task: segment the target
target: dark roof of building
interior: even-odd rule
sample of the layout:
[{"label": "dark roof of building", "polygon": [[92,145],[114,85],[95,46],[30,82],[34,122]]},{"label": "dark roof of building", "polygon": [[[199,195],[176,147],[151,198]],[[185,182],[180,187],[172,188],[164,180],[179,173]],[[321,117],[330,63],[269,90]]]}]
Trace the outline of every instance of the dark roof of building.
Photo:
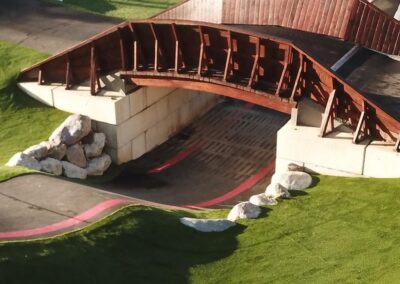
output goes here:
[{"label": "dark roof of building", "polygon": [[400,120],[400,62],[397,61],[383,54],[378,53],[368,49],[362,48],[343,66],[337,71],[340,75],[369,98],[374,101],[394,117]]},{"label": "dark roof of building", "polygon": [[253,32],[264,34],[279,39],[285,40],[293,43],[320,63],[326,67],[330,68],[334,64],[354,46],[354,44],[349,42],[345,42],[339,39],[323,35],[307,32],[276,26],[265,26],[243,25],[231,25],[233,26]]}]

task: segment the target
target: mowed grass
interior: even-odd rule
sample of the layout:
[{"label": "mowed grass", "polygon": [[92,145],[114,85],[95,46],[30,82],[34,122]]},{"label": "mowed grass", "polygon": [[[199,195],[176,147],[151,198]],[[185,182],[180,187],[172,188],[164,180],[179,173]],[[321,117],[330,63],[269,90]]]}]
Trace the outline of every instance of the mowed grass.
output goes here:
[{"label": "mowed grass", "polygon": [[11,177],[20,173],[25,173],[28,171],[20,168],[10,169],[3,166],[14,153],[21,151],[32,145],[47,139],[51,133],[68,115],[63,112],[46,106],[34,100],[17,88],[16,83],[16,79],[21,69],[47,57],[47,55],[0,40],[0,136],[0,181]]},{"label": "mowed grass", "polygon": [[[240,221],[240,225],[221,233],[201,233],[179,224],[179,217],[191,215],[181,211],[169,211],[145,207],[129,207],[95,225],[81,231],[53,239],[21,243],[0,244],[0,272],[2,283],[397,283],[400,276],[400,217],[398,213],[400,206],[400,180],[321,177],[319,184],[305,193],[284,201],[273,207],[265,208],[261,219]],[[193,214],[199,217],[225,217],[228,211],[219,210]]]},{"label": "mowed grass", "polygon": [[86,12],[94,13],[116,18],[127,19],[137,19],[148,18],[182,1],[183,0],[94,0],[65,0],[61,2],[57,0],[43,0],[43,1],[65,6],[71,8]]}]

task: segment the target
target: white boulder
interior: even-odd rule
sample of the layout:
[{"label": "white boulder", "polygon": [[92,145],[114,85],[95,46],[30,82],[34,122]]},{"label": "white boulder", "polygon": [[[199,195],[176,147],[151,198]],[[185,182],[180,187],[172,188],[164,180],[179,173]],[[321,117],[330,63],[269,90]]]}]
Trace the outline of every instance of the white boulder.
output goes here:
[{"label": "white boulder", "polygon": [[38,160],[43,159],[48,153],[48,145],[46,142],[42,142],[42,143],[35,145],[31,146],[22,152],[25,154],[34,158]]},{"label": "white boulder", "polygon": [[275,199],[280,198],[290,198],[291,195],[290,194],[288,190],[289,189],[287,189],[278,183],[274,182],[273,181],[266,189],[265,194],[267,198]]},{"label": "white boulder", "polygon": [[235,226],[235,223],[231,221],[224,219],[201,219],[182,217],[184,218],[180,218],[180,222],[184,225],[193,228],[198,231],[205,232],[221,232],[233,226]]},{"label": "white boulder", "polygon": [[260,207],[249,202],[241,202],[233,207],[229,213],[227,219],[233,222],[237,220],[238,219],[251,219],[256,218],[260,215],[261,211]]},{"label": "white boulder", "polygon": [[91,132],[91,119],[86,116],[78,114],[73,114],[68,117],[50,136],[49,141],[53,141],[55,144],[59,144],[64,143],[69,146],[75,144]]},{"label": "white boulder", "polygon": [[41,170],[41,166],[39,162],[36,159],[21,152],[14,154],[11,158],[6,164],[6,166],[14,167],[15,166],[20,166],[28,168],[39,171]]},{"label": "white boulder", "polygon": [[75,144],[67,148],[66,155],[67,160],[71,163],[79,167],[84,168],[87,166],[87,163],[83,148],[82,147],[80,144]]},{"label": "white boulder", "polygon": [[269,196],[265,196],[267,195],[264,193],[260,194],[251,196],[249,202],[253,204],[258,206],[273,205],[277,205],[278,203],[275,199]]},{"label": "white boulder", "polygon": [[48,153],[48,157],[53,158],[58,160],[62,160],[66,154],[67,148],[68,147],[64,144],[51,144],[50,142],[50,145]]},{"label": "white boulder", "polygon": [[303,190],[309,187],[312,183],[312,178],[308,173],[297,171],[288,171],[279,174],[275,174],[273,178],[273,180],[289,190]]},{"label": "white boulder", "polygon": [[63,169],[64,176],[69,177],[67,178],[86,179],[87,175],[87,173],[86,169],[83,169],[71,163],[65,161],[61,161]]},{"label": "white boulder", "polygon": [[51,158],[47,158],[41,161],[40,162],[40,166],[41,164],[42,171],[53,174],[58,176],[62,174],[62,168],[63,170],[62,164],[59,160]]},{"label": "white boulder", "polygon": [[85,152],[87,158],[97,157],[101,155],[106,141],[106,137],[104,133],[94,133],[93,136],[92,142],[89,144],[84,144],[84,148]]},{"label": "white boulder", "polygon": [[88,161],[88,165],[86,169],[88,175],[93,176],[101,175],[108,169],[111,164],[111,159],[109,155],[105,154],[104,154],[99,157],[92,159]]}]

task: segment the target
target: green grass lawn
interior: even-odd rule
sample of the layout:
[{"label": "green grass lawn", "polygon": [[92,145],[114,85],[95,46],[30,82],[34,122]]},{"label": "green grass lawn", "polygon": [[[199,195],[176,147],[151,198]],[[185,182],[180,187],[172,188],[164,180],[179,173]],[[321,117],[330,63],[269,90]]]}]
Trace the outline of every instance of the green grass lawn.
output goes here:
[{"label": "green grass lawn", "polygon": [[150,17],[164,10],[177,3],[182,2],[182,0],[64,0],[62,3],[57,0],[43,0],[43,1],[61,5],[82,11],[94,13],[117,18],[128,19],[138,19]]},{"label": "green grass lawn", "polygon": [[3,166],[14,153],[21,151],[32,145],[47,139],[53,130],[66,118],[67,114],[58,110],[46,106],[32,99],[17,88],[16,83],[16,78],[21,69],[47,57],[47,55],[0,40],[0,122],[0,182],[17,174],[26,173],[27,170],[20,168],[10,169]]},{"label": "green grass lawn", "polygon": [[[400,217],[398,213],[400,206],[400,180],[321,177],[319,185],[308,190],[307,194],[299,195],[276,206],[264,209],[263,219],[240,221],[241,225],[220,233],[199,233],[180,224],[178,217],[190,215],[184,212],[168,211],[146,207],[130,207],[84,230],[54,239],[22,243],[0,244],[0,276],[3,283],[397,283],[400,276]],[[225,209],[195,214],[202,217],[224,217],[228,213]]]}]

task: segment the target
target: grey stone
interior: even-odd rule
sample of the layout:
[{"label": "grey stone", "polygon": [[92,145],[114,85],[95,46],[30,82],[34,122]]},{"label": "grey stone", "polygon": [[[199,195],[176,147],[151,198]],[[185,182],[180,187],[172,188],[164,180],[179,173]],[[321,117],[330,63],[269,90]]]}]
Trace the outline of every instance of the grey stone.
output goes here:
[{"label": "grey stone", "polygon": [[66,159],[71,163],[79,167],[84,168],[87,166],[87,163],[83,148],[82,147],[80,144],[75,144],[67,148],[66,155]]},{"label": "grey stone", "polygon": [[62,174],[62,168],[63,170],[62,164],[59,160],[51,158],[47,158],[41,161],[40,162],[40,166],[41,164],[42,171],[53,174],[58,176]]},{"label": "grey stone", "polygon": [[83,169],[73,164],[66,161],[61,161],[63,169],[63,173],[65,177],[71,178],[82,179],[86,179],[87,175],[87,173],[86,169]]},{"label": "grey stone", "polygon": [[260,207],[249,202],[241,202],[233,207],[229,213],[227,219],[233,222],[237,220],[238,219],[251,219],[256,218],[260,215],[261,211]]},{"label": "grey stone", "polygon": [[64,144],[50,144],[50,147],[48,153],[48,157],[53,158],[58,160],[62,160],[66,154],[67,148],[68,147]]},{"label": "grey stone", "polygon": [[88,144],[84,144],[84,148],[85,152],[87,158],[97,157],[101,155],[106,141],[106,137],[104,133],[94,133],[92,143]]},{"label": "grey stone", "polygon": [[312,178],[308,173],[296,171],[287,171],[289,172],[285,172],[275,175],[277,176],[272,178],[278,183],[284,187],[289,190],[303,190],[309,187],[312,183]]},{"label": "grey stone", "polygon": [[38,160],[42,159],[47,156],[48,150],[48,145],[46,142],[42,142],[42,143],[35,145],[31,146],[22,152],[25,154],[34,158]]},{"label": "grey stone", "polygon": [[278,203],[275,199],[269,196],[266,196],[265,193],[261,193],[263,194],[254,195],[250,197],[249,202],[253,204],[258,206],[273,205],[277,205]]},{"label": "grey stone", "polygon": [[104,154],[99,157],[92,159],[91,158],[88,162],[88,165],[86,169],[87,170],[87,174],[91,176],[96,176],[101,175],[108,169],[111,164],[111,159],[109,155],[105,154]]},{"label": "grey stone", "polygon": [[297,171],[304,172],[304,167],[294,163],[290,163],[288,166],[288,171]]},{"label": "grey stone", "polygon": [[227,230],[227,229],[236,225],[234,222],[224,219],[201,219],[182,217],[184,218],[180,218],[180,222],[186,226],[193,228],[198,231],[205,232],[221,232]]},{"label": "grey stone", "polygon": [[35,170],[39,171],[41,170],[41,166],[39,162],[36,159],[21,152],[14,154],[11,158],[6,164],[6,166],[14,167],[15,166],[19,166],[24,167]]},{"label": "grey stone", "polygon": [[287,188],[283,187],[283,186],[276,182],[273,182],[267,187],[265,193],[266,197],[274,199],[281,198],[290,198],[291,196]]},{"label": "grey stone", "polygon": [[69,146],[75,144],[90,133],[91,129],[91,120],[89,117],[78,114],[73,114],[66,119],[50,136],[49,140],[58,145],[59,144],[64,143]]}]

